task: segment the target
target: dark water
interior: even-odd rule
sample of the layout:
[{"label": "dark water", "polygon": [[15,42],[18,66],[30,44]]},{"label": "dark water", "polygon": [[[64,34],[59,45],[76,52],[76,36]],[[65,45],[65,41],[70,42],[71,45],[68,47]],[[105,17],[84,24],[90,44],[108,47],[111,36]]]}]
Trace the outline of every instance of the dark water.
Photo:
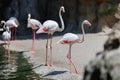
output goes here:
[{"label": "dark water", "polygon": [[12,52],[11,53],[11,57],[9,62],[8,64],[8,60],[4,55],[4,48],[2,47],[0,47],[0,80],[51,80],[49,79],[39,77],[41,76],[37,74],[32,71],[32,65],[28,63],[28,61],[24,58],[22,53]]}]

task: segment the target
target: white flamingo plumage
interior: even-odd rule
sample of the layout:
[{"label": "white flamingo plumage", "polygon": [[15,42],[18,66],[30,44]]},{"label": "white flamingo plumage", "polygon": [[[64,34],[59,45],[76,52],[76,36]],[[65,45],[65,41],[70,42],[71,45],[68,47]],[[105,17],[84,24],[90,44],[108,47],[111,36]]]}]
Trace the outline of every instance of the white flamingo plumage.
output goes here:
[{"label": "white flamingo plumage", "polygon": [[[11,34],[13,38],[13,34],[15,34],[16,37],[16,32],[17,31],[12,29],[15,28],[16,29],[19,25],[19,24],[18,20],[14,17],[11,17],[10,19],[5,22],[6,21],[2,20],[1,23],[5,23],[4,24],[3,28],[8,27],[9,27],[10,30],[11,28],[12,33]],[[12,32],[14,31],[14,33]]]},{"label": "white flamingo plumage", "polygon": [[47,59],[48,55],[48,41],[50,37],[50,66],[52,66],[52,36],[54,32],[59,31],[57,32],[62,32],[64,29],[64,23],[62,18],[61,11],[64,12],[65,12],[65,10],[63,6],[61,6],[59,11],[59,15],[61,22],[62,26],[60,29],[58,23],[56,21],[50,20],[45,21],[40,29],[36,31],[38,32],[35,33],[47,33],[48,34],[48,38],[46,44],[46,60],[45,64],[47,67],[48,63],[47,64],[48,57]]},{"label": "white flamingo plumage", "polygon": [[35,51],[34,47],[35,43],[34,45],[36,36],[35,31],[35,30],[39,29],[41,25],[41,24],[38,20],[34,19],[31,19],[31,14],[28,14],[28,22],[27,27],[32,29],[33,34],[32,39],[32,44],[31,53],[32,51],[34,54]]},{"label": "white flamingo plumage", "polygon": [[9,30],[9,27],[6,27],[4,32],[2,34],[2,38],[5,42],[7,45],[5,45],[5,56],[9,57],[8,58],[8,61],[10,61],[10,45],[11,33]]},{"label": "white flamingo plumage", "polygon": [[71,71],[71,64],[74,68],[76,73],[78,73],[78,72],[71,58],[71,48],[73,44],[78,43],[82,43],[84,40],[84,34],[85,36],[84,28],[84,24],[89,25],[87,26],[91,26],[91,24],[88,20],[84,20],[82,23],[81,28],[82,28],[83,36],[81,40],[80,41],[80,37],[77,35],[73,33],[67,33],[63,35],[62,39],[61,39],[56,43],[67,44],[69,45],[69,50],[67,56],[68,60],[69,58],[70,64],[70,73]]}]

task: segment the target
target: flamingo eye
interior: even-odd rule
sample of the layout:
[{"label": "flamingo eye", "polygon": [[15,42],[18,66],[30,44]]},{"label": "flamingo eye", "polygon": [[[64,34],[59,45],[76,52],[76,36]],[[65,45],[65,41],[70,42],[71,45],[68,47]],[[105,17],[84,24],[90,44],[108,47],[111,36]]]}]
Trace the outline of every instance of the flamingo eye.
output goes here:
[{"label": "flamingo eye", "polygon": [[48,31],[48,30],[45,26],[43,29],[44,31]]}]

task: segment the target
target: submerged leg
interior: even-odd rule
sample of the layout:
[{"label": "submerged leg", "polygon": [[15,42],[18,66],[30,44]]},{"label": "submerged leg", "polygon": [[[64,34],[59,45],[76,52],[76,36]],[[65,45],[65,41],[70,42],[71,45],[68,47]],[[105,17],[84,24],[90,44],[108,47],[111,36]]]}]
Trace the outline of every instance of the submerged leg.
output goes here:
[{"label": "submerged leg", "polygon": [[10,39],[8,42],[8,63],[10,63]]},{"label": "submerged leg", "polygon": [[7,50],[7,44],[5,44],[5,50],[4,48],[5,56],[6,57],[8,57]]}]

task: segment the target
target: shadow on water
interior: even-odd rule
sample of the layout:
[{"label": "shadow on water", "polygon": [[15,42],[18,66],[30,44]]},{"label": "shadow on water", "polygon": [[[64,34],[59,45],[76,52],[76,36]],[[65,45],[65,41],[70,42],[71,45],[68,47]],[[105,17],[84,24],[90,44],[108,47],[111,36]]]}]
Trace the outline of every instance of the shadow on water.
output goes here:
[{"label": "shadow on water", "polygon": [[31,71],[35,68],[32,68],[32,64],[28,63],[28,61],[24,58],[22,53],[19,53],[11,51],[11,57],[10,62],[9,64],[7,58],[4,57],[4,48],[0,46],[0,80],[49,80],[51,79],[42,78],[37,74],[33,72],[35,71]]}]

